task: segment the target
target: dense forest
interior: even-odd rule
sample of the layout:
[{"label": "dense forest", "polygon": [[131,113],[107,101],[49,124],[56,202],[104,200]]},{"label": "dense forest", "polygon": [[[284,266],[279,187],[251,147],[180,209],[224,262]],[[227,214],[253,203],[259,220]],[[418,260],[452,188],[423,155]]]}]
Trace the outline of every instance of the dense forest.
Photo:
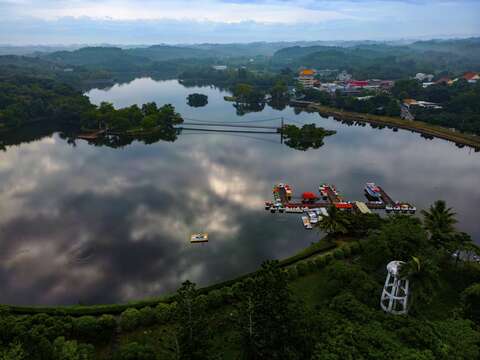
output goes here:
[{"label": "dense forest", "polygon": [[[480,352],[480,264],[469,261],[467,254],[480,251],[467,234],[455,231],[455,214],[441,200],[423,213],[422,220],[400,214],[383,219],[375,215],[362,215],[330,209],[328,220],[320,223],[321,228],[328,233],[327,237],[295,256],[282,261],[266,261],[257,272],[226,283],[198,290],[193,283],[186,281],[173,296],[160,300],[128,305],[40,308],[4,307],[0,309],[0,358],[10,360],[33,359],[156,359],[386,359],[478,359]],[[385,265],[393,259],[404,261],[400,275],[409,278],[411,285],[409,315],[391,315],[380,310],[379,300],[386,272]],[[454,256],[460,249],[462,256]]]}]

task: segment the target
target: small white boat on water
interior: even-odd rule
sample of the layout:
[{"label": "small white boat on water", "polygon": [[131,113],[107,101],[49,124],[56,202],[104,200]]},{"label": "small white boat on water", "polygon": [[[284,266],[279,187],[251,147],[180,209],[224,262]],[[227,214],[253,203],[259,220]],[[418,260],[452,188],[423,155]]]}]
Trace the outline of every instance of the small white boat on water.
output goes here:
[{"label": "small white boat on water", "polygon": [[208,242],[208,234],[206,233],[195,233],[197,234],[192,234],[190,240],[191,243],[203,243]]},{"label": "small white boat on water", "polygon": [[313,228],[308,217],[308,216],[303,215],[305,216],[300,217],[302,218],[302,221],[305,228],[306,229],[311,230]]}]

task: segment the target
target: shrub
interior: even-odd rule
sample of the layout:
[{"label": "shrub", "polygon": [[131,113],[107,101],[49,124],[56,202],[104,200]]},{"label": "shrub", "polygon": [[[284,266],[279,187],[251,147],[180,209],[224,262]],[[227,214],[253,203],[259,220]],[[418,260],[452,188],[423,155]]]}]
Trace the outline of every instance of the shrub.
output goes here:
[{"label": "shrub", "polygon": [[214,308],[222,305],[223,303],[223,298],[222,294],[220,290],[211,290],[207,295],[207,302],[209,307],[213,307]]},{"label": "shrub", "polygon": [[87,340],[91,340],[95,339],[100,330],[99,324],[96,318],[92,316],[84,316],[74,319],[73,327],[75,335],[80,338]]},{"label": "shrub", "polygon": [[349,257],[352,253],[351,248],[350,246],[346,246],[342,248],[342,249],[344,253],[344,257]]},{"label": "shrub", "polygon": [[344,291],[348,291],[354,295],[357,300],[371,306],[376,306],[378,300],[376,296],[372,296],[372,294],[378,294],[382,287],[382,285],[376,282],[374,278],[364,271],[362,269],[359,265],[349,264],[348,262],[340,261],[336,261],[325,270],[327,273],[327,283],[323,286],[324,293],[326,297],[333,297]]},{"label": "shrub", "polygon": [[239,281],[232,285],[231,290],[232,288],[232,293],[235,298],[237,298],[241,295],[242,291],[242,283]]},{"label": "shrub", "polygon": [[341,249],[336,249],[333,254],[334,258],[337,259],[343,259],[345,255],[343,250]]},{"label": "shrub", "polygon": [[472,285],[462,292],[462,302],[464,314],[466,317],[480,325],[480,282]]},{"label": "shrub", "polygon": [[331,254],[327,254],[324,256],[325,260],[325,264],[327,265],[331,263],[333,259],[333,255]]},{"label": "shrub", "polygon": [[296,267],[298,274],[298,276],[304,276],[308,274],[308,265],[304,262],[299,262]]},{"label": "shrub", "polygon": [[351,253],[354,255],[360,253],[361,249],[360,248],[360,244],[357,242],[353,243],[350,246]]},{"label": "shrub", "polygon": [[116,329],[117,325],[117,323],[115,317],[111,315],[108,315],[104,314],[98,319],[98,323],[100,330],[100,332],[96,335],[99,337],[104,341],[108,341],[113,335]]},{"label": "shrub", "polygon": [[154,360],[158,359],[155,350],[152,346],[140,344],[136,342],[132,342],[122,346],[118,352],[115,355],[114,360]]},{"label": "shrub", "polygon": [[312,260],[307,262],[308,268],[309,273],[312,273],[316,271],[317,269],[317,267],[315,261]]},{"label": "shrub", "polygon": [[234,297],[234,296],[232,288],[233,287],[225,286],[220,289],[224,303],[230,303],[233,301]]},{"label": "shrub", "polygon": [[288,278],[291,280],[293,280],[297,278],[298,276],[298,272],[296,267],[294,266],[291,267],[287,269]]},{"label": "shrub", "polygon": [[315,262],[317,269],[323,269],[326,265],[326,258],[323,256],[316,258]]},{"label": "shrub", "polygon": [[154,324],[156,319],[156,315],[154,310],[149,306],[145,307],[143,307],[140,311],[140,321],[142,326],[149,326]]},{"label": "shrub", "polygon": [[155,317],[157,322],[162,324],[167,322],[171,320],[172,312],[172,306],[164,303],[159,303],[155,308],[154,313],[155,311]]},{"label": "shrub", "polygon": [[130,308],[126,310],[120,315],[120,325],[122,329],[123,330],[130,331],[136,329],[141,323],[141,318],[140,311],[134,308]]}]

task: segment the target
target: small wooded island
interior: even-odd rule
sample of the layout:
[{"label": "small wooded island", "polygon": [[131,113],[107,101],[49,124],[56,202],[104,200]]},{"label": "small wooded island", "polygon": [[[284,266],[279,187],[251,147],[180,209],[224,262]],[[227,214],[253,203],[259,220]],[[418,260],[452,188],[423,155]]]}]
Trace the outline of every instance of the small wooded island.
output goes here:
[{"label": "small wooded island", "polygon": [[208,103],[208,96],[203,94],[195,93],[188,95],[187,100],[188,105],[192,107],[202,107],[207,105]]},{"label": "small wooded island", "polygon": [[330,136],[336,134],[336,131],[327,130],[321,127],[318,127],[314,124],[305,124],[300,128],[294,125],[285,125],[283,129],[283,135],[286,140],[285,144],[295,149],[305,151],[311,148],[316,149],[320,148],[324,145],[323,141],[325,137]]}]

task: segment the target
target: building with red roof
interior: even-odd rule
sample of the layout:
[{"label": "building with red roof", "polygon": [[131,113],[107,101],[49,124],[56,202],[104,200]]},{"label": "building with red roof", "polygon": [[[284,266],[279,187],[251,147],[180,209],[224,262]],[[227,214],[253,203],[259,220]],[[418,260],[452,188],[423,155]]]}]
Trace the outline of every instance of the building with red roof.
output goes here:
[{"label": "building with red roof", "polygon": [[349,81],[349,83],[348,83],[350,87],[354,87],[361,88],[365,87],[369,85],[369,83],[368,81],[364,81],[352,80],[353,81]]},{"label": "building with red roof", "polygon": [[466,81],[473,83],[476,83],[480,78],[480,74],[478,73],[472,72],[468,72],[464,74],[463,77]]}]

